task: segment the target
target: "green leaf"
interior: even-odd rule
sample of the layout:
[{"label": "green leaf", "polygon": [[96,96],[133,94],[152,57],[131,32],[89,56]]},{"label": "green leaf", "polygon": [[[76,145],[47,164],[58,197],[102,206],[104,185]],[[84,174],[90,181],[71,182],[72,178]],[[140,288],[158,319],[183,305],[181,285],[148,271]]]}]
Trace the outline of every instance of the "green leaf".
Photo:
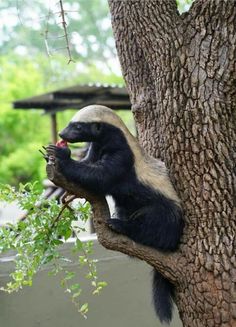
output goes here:
[{"label": "green leaf", "polygon": [[66,280],[70,280],[70,279],[74,278],[75,274],[75,272],[66,272],[66,275],[64,279]]},{"label": "green leaf", "polygon": [[81,240],[77,239],[76,240],[76,246],[77,250],[82,250],[83,248],[83,242]]},{"label": "green leaf", "polygon": [[56,239],[51,242],[55,245],[59,245],[64,244],[64,242],[60,240]]},{"label": "green leaf", "polygon": [[22,281],[24,277],[24,275],[22,271],[15,271],[15,272],[11,274],[11,275],[15,281]]},{"label": "green leaf", "polygon": [[103,281],[99,282],[96,284],[100,287],[102,287],[102,288],[107,286],[108,285],[107,282]]},{"label": "green leaf", "polygon": [[82,291],[83,290],[79,290],[79,291],[73,294],[72,297],[73,299],[79,297],[81,295]]},{"label": "green leaf", "polygon": [[84,314],[86,314],[88,311],[88,303],[84,303],[80,308],[80,310],[79,311]]},{"label": "green leaf", "polygon": [[80,284],[78,283],[71,285],[70,288],[73,292],[74,291],[81,288]]},{"label": "green leaf", "polygon": [[63,234],[63,235],[65,239],[66,240],[70,238],[72,234],[72,230],[70,229],[66,230]]}]

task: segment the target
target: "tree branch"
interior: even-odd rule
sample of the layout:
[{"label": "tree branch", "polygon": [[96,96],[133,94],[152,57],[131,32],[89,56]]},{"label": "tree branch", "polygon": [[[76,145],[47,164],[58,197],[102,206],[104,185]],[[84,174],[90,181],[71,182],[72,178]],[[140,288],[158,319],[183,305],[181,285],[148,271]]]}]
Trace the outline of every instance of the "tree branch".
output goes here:
[{"label": "tree branch", "polygon": [[107,249],[118,251],[131,256],[139,258],[141,260],[145,261],[163,274],[167,278],[174,283],[179,279],[176,275],[178,271],[177,269],[177,265],[180,256],[177,252],[173,253],[163,253],[156,250],[136,243],[125,236],[116,233],[109,228],[106,222],[110,217],[109,209],[105,198],[92,194],[72,183],[67,181],[63,175],[58,170],[56,161],[52,162],[49,161],[46,168],[48,177],[52,182],[61,187],[71,194],[73,194],[80,198],[84,198],[91,203],[93,214],[93,221],[95,229],[97,233],[98,241]]}]

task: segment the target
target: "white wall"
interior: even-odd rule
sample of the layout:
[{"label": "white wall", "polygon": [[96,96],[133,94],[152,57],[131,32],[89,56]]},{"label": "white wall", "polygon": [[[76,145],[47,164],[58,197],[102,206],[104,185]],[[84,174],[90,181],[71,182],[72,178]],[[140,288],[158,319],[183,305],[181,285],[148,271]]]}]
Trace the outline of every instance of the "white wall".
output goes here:
[{"label": "white wall", "polygon": [[[95,251],[94,256],[98,261],[97,265],[99,278],[108,282],[108,285],[99,296],[91,296],[88,292],[88,287],[84,282],[84,289],[83,300],[89,302],[90,308],[87,321],[81,317],[69,300],[68,296],[60,286],[60,278],[48,277],[48,267],[40,272],[36,278],[33,287],[26,288],[15,294],[9,295],[4,293],[0,293],[0,311],[1,321],[0,326],[5,327],[133,327],[156,327],[161,326],[154,314],[151,302],[151,268],[141,261],[133,259],[119,253],[107,250],[103,248],[95,241]],[[12,262],[5,259],[5,261],[0,259],[0,287],[8,280],[8,275],[12,268]],[[71,244],[67,243],[62,248],[62,252],[66,255],[70,255]],[[182,326],[176,314],[170,327],[180,327]],[[68,265],[68,269],[75,270],[79,275],[82,271],[77,267]]]}]

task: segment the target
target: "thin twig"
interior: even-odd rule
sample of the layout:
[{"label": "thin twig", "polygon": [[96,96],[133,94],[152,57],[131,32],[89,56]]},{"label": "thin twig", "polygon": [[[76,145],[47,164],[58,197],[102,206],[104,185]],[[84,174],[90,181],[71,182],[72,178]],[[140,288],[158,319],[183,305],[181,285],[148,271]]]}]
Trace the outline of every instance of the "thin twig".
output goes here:
[{"label": "thin twig", "polygon": [[64,30],[65,37],[66,43],[66,47],[68,54],[69,57],[68,64],[71,62],[75,62],[72,57],[71,51],[70,48],[69,39],[67,29],[67,25],[65,17],[65,11],[63,5],[63,1],[61,0],[59,0],[60,9],[60,13],[61,15],[62,21],[61,23]]},{"label": "thin twig", "polygon": [[50,49],[48,43],[49,26],[49,20],[51,15],[51,11],[49,6],[47,17],[46,15],[46,28],[44,32],[45,37],[44,40],[47,53],[49,57],[51,56]]},{"label": "thin twig", "polygon": [[17,0],[16,3],[17,14],[19,21],[22,26],[24,25],[21,19],[20,12],[19,1]]},{"label": "thin twig", "polygon": [[67,201],[65,201],[59,213],[55,219],[53,221],[50,227],[50,230],[53,229],[53,228],[60,219],[62,214],[65,209],[70,209],[68,210],[73,211],[73,209],[69,206],[69,202],[70,203],[75,199],[74,195],[71,199],[70,197]]}]

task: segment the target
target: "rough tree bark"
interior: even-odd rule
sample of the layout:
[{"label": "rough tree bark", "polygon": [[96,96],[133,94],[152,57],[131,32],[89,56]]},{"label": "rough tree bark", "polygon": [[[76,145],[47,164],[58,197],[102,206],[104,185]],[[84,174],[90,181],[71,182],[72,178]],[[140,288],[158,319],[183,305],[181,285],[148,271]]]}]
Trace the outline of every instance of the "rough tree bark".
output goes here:
[{"label": "rough tree bark", "polygon": [[56,162],[48,165],[49,178],[66,189],[71,193],[85,196],[93,205],[95,226],[99,240],[105,247],[138,257],[157,269],[176,286],[176,302],[184,327],[201,327],[236,326],[236,256],[235,252],[236,236],[235,184],[236,180],[236,50],[236,2],[232,0],[196,0],[189,11],[180,17],[178,13],[175,0],[109,0],[113,27],[118,52],[124,76],[130,96],[140,142],[151,155],[162,158],[169,169],[171,178],[182,201],[185,214],[186,225],[179,251],[168,255],[137,244],[125,237],[114,233],[106,226],[106,219],[109,214],[105,200],[77,189],[74,185],[70,184],[58,173]]}]

